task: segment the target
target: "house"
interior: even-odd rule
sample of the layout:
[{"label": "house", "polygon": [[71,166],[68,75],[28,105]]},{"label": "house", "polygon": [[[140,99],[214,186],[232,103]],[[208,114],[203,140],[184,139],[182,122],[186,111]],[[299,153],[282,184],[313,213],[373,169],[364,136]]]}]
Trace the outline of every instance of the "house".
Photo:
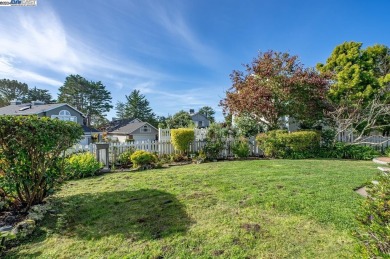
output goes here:
[{"label": "house", "polygon": [[152,125],[147,122],[143,122],[136,118],[131,119],[127,119],[113,120],[106,128],[107,136],[114,140],[118,140],[119,142],[134,141],[155,141],[158,137],[158,130]]},{"label": "house", "polygon": [[40,101],[34,101],[30,103],[24,103],[24,104],[17,100],[12,100],[10,105],[0,108],[0,115],[13,115],[17,116],[36,115],[40,117],[48,117],[65,121],[70,121],[75,122],[82,126],[84,133],[84,137],[80,140],[80,144],[85,145],[92,143],[92,135],[100,132],[86,125],[86,118],[84,114],[73,107],[65,103],[58,103],[46,104]]},{"label": "house", "polygon": [[209,118],[208,120],[207,117],[200,113],[195,113],[193,109],[190,109],[190,114],[191,118],[195,125],[195,127],[200,128],[205,128],[209,126],[210,124]]}]

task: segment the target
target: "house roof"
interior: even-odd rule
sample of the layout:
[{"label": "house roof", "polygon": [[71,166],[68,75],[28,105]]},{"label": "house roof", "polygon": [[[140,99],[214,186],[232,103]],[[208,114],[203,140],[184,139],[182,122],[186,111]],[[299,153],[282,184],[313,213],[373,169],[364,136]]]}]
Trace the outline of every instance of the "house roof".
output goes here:
[{"label": "house roof", "polygon": [[[73,107],[66,103],[55,103],[51,104],[33,105],[29,104],[31,103],[23,103],[25,104],[10,105],[0,108],[0,115],[35,115],[55,109],[62,106],[67,106],[81,114],[84,118],[85,116],[84,114]],[[27,108],[24,111],[23,108]],[[31,105],[31,109],[30,106]]]},{"label": "house roof", "polygon": [[155,127],[150,124],[146,122],[131,122],[135,120],[136,119],[131,119],[127,120],[126,119],[127,123],[124,123],[124,122],[117,126],[117,127],[109,129],[108,130],[109,133],[118,134],[132,134],[137,130],[141,128],[142,126],[147,125],[156,130],[157,130]]},{"label": "house roof", "polygon": [[87,125],[81,125],[83,129],[84,133],[100,133],[100,131],[94,128],[86,126]]},{"label": "house roof", "polygon": [[203,114],[198,112],[196,113],[191,115],[191,119],[193,120],[195,116],[201,116],[205,119],[203,120],[210,120]]}]

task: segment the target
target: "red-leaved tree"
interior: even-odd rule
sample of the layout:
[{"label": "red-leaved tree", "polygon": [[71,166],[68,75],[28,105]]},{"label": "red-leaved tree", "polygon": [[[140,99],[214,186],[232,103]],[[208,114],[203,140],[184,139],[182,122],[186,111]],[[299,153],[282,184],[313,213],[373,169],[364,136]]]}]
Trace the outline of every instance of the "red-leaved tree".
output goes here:
[{"label": "red-leaved tree", "polygon": [[326,107],[326,93],[328,89],[328,79],[326,75],[321,75],[311,68],[304,68],[296,56],[292,56],[287,53],[270,51],[263,53],[259,53],[258,57],[254,59],[251,64],[244,65],[245,72],[234,70],[230,76],[232,81],[232,87],[226,92],[226,96],[220,103],[225,112],[229,112],[239,116],[243,114],[249,115],[260,123],[264,124],[270,129],[276,129],[280,128],[280,120],[286,116],[294,118],[295,120],[308,122],[312,123],[322,117],[324,108]]}]

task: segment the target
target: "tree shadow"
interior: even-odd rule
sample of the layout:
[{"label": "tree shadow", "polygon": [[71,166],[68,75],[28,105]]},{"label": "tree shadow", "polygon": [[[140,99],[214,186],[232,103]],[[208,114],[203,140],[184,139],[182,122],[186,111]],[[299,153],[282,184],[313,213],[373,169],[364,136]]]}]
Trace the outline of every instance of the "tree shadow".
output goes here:
[{"label": "tree shadow", "polygon": [[185,233],[191,223],[183,205],[172,194],[158,190],[150,189],[142,189],[135,191],[125,191],[109,192],[94,194],[80,194],[64,198],[59,201],[62,206],[61,215],[57,217],[55,227],[57,232],[63,232],[83,238],[90,239],[96,239],[111,235],[121,234],[126,238],[131,238],[136,240],[143,239],[156,239],[179,233]]},{"label": "tree shadow", "polygon": [[105,237],[113,235],[121,235],[122,238],[134,240],[151,240],[163,238],[171,235],[184,234],[192,223],[185,210],[184,205],[177,200],[175,196],[169,193],[153,189],[141,189],[136,191],[119,191],[90,194],[92,193],[79,194],[62,198],[56,198],[53,203],[57,211],[56,215],[48,215],[36,230],[34,234],[22,242],[25,244],[31,244],[43,242],[51,235],[57,234],[89,240],[99,239]]}]

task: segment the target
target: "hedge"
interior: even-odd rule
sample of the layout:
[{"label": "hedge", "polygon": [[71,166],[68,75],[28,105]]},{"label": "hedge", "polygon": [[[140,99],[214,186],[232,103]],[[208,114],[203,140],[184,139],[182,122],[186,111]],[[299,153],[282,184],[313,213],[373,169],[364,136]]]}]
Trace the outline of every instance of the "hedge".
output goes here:
[{"label": "hedge", "polygon": [[63,152],[77,142],[83,134],[81,126],[73,122],[67,122],[56,119],[51,119],[46,117],[28,116],[0,116],[0,145],[1,149],[0,156],[0,190],[2,193],[2,199],[10,201],[22,208],[26,210],[33,205],[41,203],[51,190],[62,177],[63,171]]},{"label": "hedge", "polygon": [[194,141],[195,137],[194,133],[194,129],[182,128],[178,128],[180,129],[171,129],[171,140],[175,150],[182,152],[186,151],[188,148],[190,143]]}]

